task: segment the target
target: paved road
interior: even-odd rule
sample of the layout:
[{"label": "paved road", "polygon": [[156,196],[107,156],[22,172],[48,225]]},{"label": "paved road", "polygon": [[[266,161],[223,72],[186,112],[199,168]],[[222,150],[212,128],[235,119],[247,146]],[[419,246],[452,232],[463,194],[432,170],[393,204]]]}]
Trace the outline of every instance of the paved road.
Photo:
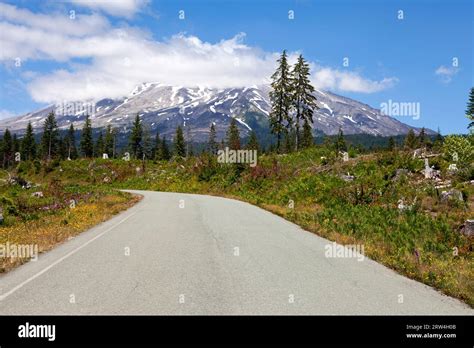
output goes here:
[{"label": "paved road", "polygon": [[359,261],[355,258],[329,258],[325,256],[325,247],[329,242],[261,209],[238,201],[208,196],[140,191],[131,191],[144,195],[144,199],[129,210],[40,256],[37,262],[30,262],[7,274],[0,277],[0,314],[474,314],[469,307],[424,285],[401,276],[369,259]]}]

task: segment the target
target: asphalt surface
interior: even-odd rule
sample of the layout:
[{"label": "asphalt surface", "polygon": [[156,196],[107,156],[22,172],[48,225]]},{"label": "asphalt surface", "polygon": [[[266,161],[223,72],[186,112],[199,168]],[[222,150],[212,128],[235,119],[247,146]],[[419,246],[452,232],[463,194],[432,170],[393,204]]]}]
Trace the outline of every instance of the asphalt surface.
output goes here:
[{"label": "asphalt surface", "polygon": [[210,196],[142,191],[129,191],[145,195],[141,202],[126,211],[40,256],[37,261],[28,263],[0,277],[0,314],[345,314],[474,314],[471,308],[459,301],[444,295],[427,286],[399,275],[393,271],[367,258],[347,257],[326,257],[326,247],[330,242],[268,212],[243,202]]}]

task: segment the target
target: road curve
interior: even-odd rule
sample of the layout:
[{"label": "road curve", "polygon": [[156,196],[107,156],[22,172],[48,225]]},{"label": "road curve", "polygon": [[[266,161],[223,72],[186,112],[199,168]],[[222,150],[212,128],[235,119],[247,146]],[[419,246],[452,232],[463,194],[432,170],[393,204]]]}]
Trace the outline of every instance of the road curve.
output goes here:
[{"label": "road curve", "polygon": [[201,195],[139,191],[130,191],[145,196],[142,201],[123,213],[40,256],[36,262],[30,262],[0,277],[0,314],[249,314],[474,314],[471,308],[459,301],[444,295],[427,286],[401,276],[389,269],[367,258],[360,262],[355,258],[329,258],[325,256],[325,247],[330,242],[262,209],[240,201]]}]

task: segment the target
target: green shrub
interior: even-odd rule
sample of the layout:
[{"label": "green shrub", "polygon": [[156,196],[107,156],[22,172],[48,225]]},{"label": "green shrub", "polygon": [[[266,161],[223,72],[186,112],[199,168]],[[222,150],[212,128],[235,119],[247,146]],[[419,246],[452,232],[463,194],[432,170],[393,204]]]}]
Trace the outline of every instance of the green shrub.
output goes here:
[{"label": "green shrub", "polygon": [[4,196],[0,196],[0,205],[2,206],[4,213],[9,215],[13,215],[17,216],[19,214],[18,209],[13,200],[9,198]]}]

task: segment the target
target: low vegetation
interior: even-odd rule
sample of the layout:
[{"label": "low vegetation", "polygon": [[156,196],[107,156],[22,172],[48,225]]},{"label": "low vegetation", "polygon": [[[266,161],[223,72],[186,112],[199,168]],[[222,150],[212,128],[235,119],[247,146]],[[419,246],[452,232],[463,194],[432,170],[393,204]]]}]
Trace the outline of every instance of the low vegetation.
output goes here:
[{"label": "low vegetation", "polygon": [[[128,198],[124,194],[112,190],[124,188],[208,194],[230,197],[246,201],[273,212],[321,236],[343,244],[362,244],[367,256],[411,278],[415,279],[474,305],[473,238],[460,233],[465,221],[473,216],[474,190],[472,161],[466,167],[458,163],[458,171],[449,170],[450,159],[448,154],[431,157],[431,165],[438,170],[443,181],[424,178],[424,160],[413,156],[413,151],[397,150],[358,155],[345,162],[331,148],[318,146],[288,154],[269,154],[260,156],[255,167],[238,164],[217,164],[216,156],[205,153],[200,156],[185,158],[176,157],[170,161],[147,161],[112,159],[82,159],[58,162],[56,166],[35,174],[35,165],[25,162],[17,167],[25,180],[34,182],[40,178],[48,183],[42,190],[44,197],[39,198],[30,196],[37,188],[24,189],[17,185],[2,194],[2,200],[8,203],[5,212],[5,226],[0,233],[0,241],[30,242],[34,239],[44,245],[43,250],[106,218],[106,207],[112,207],[112,213],[126,207]],[[74,211],[64,207],[72,198],[79,203]],[[44,230],[55,231],[44,238]],[[52,215],[51,210],[57,209],[60,213]],[[446,191],[460,194],[446,195]]]},{"label": "low vegetation", "polygon": [[[0,230],[0,245],[6,248],[12,245],[25,247],[30,246],[35,248],[34,254],[44,252],[101,222],[108,220],[112,216],[134,204],[140,198],[123,192],[93,185],[78,185],[74,183],[61,181],[53,174],[54,170],[43,178],[33,172],[25,171],[25,164],[29,170],[34,167],[24,163],[18,168],[22,168],[22,176],[11,177],[8,173],[4,173],[4,184],[0,186],[0,200],[2,212]],[[33,255],[18,255],[14,257],[7,257],[5,248],[0,258],[0,273],[5,272],[29,260]],[[24,178],[28,176],[28,181]]]}]

